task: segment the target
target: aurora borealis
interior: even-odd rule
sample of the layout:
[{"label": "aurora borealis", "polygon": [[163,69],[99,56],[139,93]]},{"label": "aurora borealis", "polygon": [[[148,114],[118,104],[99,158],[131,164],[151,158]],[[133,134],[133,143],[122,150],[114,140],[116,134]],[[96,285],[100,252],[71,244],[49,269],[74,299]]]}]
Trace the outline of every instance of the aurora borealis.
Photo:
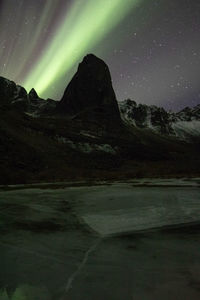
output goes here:
[{"label": "aurora borealis", "polygon": [[[55,80],[63,75],[68,71],[70,71],[71,67],[85,55],[91,47],[94,47],[121,19],[133,5],[138,0],[129,0],[124,2],[120,0],[103,0],[99,1],[89,0],[87,1],[75,1],[59,28],[46,50],[44,54],[33,69],[25,82],[25,86],[30,89],[32,85],[32,82],[35,82],[35,87],[38,92],[41,93],[45,92],[48,88]],[[111,15],[115,12],[114,16]]]},{"label": "aurora borealis", "polygon": [[170,109],[177,109],[187,105],[191,106],[200,103],[199,71],[200,67],[200,41],[199,37],[200,27],[200,5],[198,1],[178,0],[96,0],[0,0],[0,75],[13,80],[29,90],[34,87],[41,97],[59,99],[76,69],[78,64],[87,53],[93,53],[105,60],[110,69],[118,100],[129,98],[142,103],[160,105]]}]

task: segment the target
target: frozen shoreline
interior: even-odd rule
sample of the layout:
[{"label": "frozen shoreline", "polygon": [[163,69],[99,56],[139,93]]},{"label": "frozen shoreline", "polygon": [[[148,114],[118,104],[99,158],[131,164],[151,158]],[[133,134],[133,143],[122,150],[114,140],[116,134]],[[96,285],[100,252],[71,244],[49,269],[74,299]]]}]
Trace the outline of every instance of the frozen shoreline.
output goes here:
[{"label": "frozen shoreline", "polygon": [[150,186],[148,187],[154,186],[158,186],[163,187],[161,186],[177,187],[181,186],[188,187],[200,187],[200,177],[188,178],[189,177],[185,177],[181,178],[146,178],[115,181],[116,180],[112,180],[106,181],[107,180],[94,181],[90,180],[84,181],[77,181],[55,182],[34,183],[30,184],[16,184],[0,185],[0,191],[4,190],[8,190],[36,188],[56,188],[56,189],[68,187],[77,187],[92,186],[115,185],[125,185],[130,184],[134,186]]}]

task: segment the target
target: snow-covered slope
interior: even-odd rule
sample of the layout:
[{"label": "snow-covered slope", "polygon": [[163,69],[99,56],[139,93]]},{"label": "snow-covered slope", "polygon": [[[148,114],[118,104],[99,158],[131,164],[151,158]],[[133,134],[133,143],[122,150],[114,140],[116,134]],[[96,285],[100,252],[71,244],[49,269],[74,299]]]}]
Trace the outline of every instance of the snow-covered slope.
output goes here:
[{"label": "snow-covered slope", "polygon": [[197,137],[200,137],[200,104],[193,108],[186,107],[186,108],[177,113],[167,112],[162,108],[155,106],[149,106],[141,104],[138,104],[134,101],[129,99],[118,103],[120,110],[122,119],[127,123],[140,128],[146,129],[150,129],[157,133],[161,134],[170,135],[178,138],[182,140],[186,140],[188,141]]},{"label": "snow-covered slope", "polygon": [[194,120],[192,121],[179,121],[172,123],[172,127],[174,131],[176,136],[181,139],[186,140],[197,137],[200,137],[200,121]]}]

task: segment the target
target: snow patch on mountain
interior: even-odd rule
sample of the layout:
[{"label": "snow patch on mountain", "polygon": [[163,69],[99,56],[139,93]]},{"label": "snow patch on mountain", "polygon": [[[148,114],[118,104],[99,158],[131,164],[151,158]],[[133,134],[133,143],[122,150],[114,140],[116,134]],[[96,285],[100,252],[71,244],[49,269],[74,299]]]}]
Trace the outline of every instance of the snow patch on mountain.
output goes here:
[{"label": "snow patch on mountain", "polygon": [[174,131],[176,136],[181,139],[186,140],[190,140],[192,136],[193,137],[200,137],[200,120],[198,121],[194,120],[192,121],[179,121],[175,123],[172,124],[172,127]]},{"label": "snow patch on mountain", "polygon": [[115,155],[117,150],[117,147],[112,147],[111,145],[107,144],[97,144],[85,142],[73,142],[73,141],[61,136],[56,136],[57,141],[61,143],[66,144],[72,149],[75,150],[77,150],[84,153],[90,153],[98,151],[103,152],[110,154]]}]

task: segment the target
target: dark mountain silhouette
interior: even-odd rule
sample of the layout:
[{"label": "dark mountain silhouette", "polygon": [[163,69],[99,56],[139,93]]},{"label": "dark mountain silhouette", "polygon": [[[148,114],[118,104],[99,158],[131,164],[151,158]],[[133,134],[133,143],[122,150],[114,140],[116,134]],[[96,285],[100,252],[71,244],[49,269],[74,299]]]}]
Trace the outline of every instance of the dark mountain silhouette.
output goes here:
[{"label": "dark mountain silhouette", "polygon": [[22,110],[26,110],[26,106],[28,103],[28,99],[26,90],[22,87],[18,85],[17,86],[14,82],[7,79],[3,77],[0,77],[0,106],[8,107],[11,105]]},{"label": "dark mountain silhouette", "polygon": [[29,93],[29,99],[32,101],[36,101],[40,98],[39,97],[37,93],[33,87]]},{"label": "dark mountain silhouette", "polygon": [[79,65],[76,73],[72,79],[67,87],[61,100],[58,104],[57,109],[61,112],[72,116],[76,115],[85,110],[89,109],[93,111],[101,114],[102,111],[107,115],[119,121],[120,117],[119,111],[115,94],[112,85],[111,77],[108,66],[106,65],[104,61],[98,58],[92,54],[88,54]]},{"label": "dark mountain silhouette", "polygon": [[[118,105],[114,91],[108,66],[100,59],[90,53],[81,62],[76,73],[67,87],[62,98],[59,102],[50,99],[46,100],[40,98],[33,88],[28,94],[24,88],[5,78],[0,77],[0,183],[15,183],[68,180],[92,178],[116,179],[138,177],[163,176],[195,176],[199,175],[200,166],[198,130],[190,130],[199,120],[199,108],[189,109],[187,108],[178,114],[168,113],[164,109],[153,106],[137,105],[134,101],[128,100]],[[184,128],[187,128],[187,139],[183,134]],[[193,134],[194,139],[188,138],[189,134]],[[179,132],[179,135],[173,134]]]},{"label": "dark mountain silhouette", "polygon": [[112,85],[111,77],[108,66],[103,61],[92,54],[85,56],[83,60],[79,65],[76,73],[67,87],[61,100],[57,105],[56,112],[65,116],[84,122],[84,126],[97,130],[97,127],[106,130],[113,130],[119,127],[121,123],[120,114],[115,94]]}]

